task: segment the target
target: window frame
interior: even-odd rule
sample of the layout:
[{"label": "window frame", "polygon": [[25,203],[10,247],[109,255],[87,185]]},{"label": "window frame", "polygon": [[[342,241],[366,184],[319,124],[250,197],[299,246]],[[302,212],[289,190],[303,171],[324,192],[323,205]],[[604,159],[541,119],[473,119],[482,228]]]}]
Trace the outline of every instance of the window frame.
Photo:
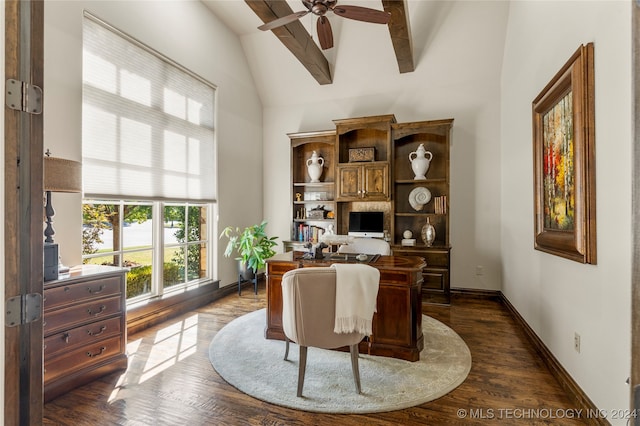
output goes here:
[{"label": "window frame", "polygon": [[[126,254],[151,250],[151,288],[150,292],[126,299],[127,308],[140,303],[184,292],[190,289],[210,284],[214,281],[215,240],[216,231],[213,219],[216,215],[217,203],[196,201],[191,202],[159,200],[133,200],[106,198],[87,198],[82,201],[83,206],[87,204],[109,204],[118,206],[120,248],[105,252],[86,254],[82,253],[82,260],[97,258],[108,256],[118,256],[119,262],[117,266],[122,267]],[[185,231],[185,242],[171,243],[170,247],[187,248],[194,245],[204,245],[206,249],[205,261],[207,266],[205,276],[192,280],[188,280],[188,261],[185,257],[185,273],[183,282],[166,287],[164,285],[164,254],[166,247],[164,239],[164,212],[167,205],[184,207],[186,211],[185,220],[188,228],[188,213],[190,207],[200,207],[206,209],[206,235],[200,235],[201,239],[196,241],[189,241]],[[149,205],[152,210],[152,239],[150,247],[141,249],[127,249],[123,247],[124,218],[123,211],[125,205]]]}]

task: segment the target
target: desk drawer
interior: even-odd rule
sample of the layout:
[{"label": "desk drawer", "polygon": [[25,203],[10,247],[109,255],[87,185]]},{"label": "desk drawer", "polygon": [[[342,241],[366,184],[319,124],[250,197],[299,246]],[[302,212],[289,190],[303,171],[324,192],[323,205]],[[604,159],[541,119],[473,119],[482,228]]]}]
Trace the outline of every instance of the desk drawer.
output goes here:
[{"label": "desk drawer", "polygon": [[98,321],[54,334],[44,339],[44,350],[45,360],[62,353],[67,352],[83,345],[89,345],[99,340],[116,335],[122,334],[122,317],[115,317],[106,320]]},{"label": "desk drawer", "polygon": [[69,373],[74,373],[80,370],[105,361],[124,352],[120,336],[114,336],[114,337],[97,342],[78,349],[46,361],[44,367],[44,377],[45,383],[49,382]]},{"label": "desk drawer", "polygon": [[44,289],[44,308],[49,309],[61,306],[67,305],[71,302],[78,302],[99,297],[103,297],[120,294],[121,292],[121,277],[107,277],[100,279],[61,286],[53,288]]},{"label": "desk drawer", "polygon": [[46,313],[45,317],[44,332],[45,336],[58,331],[80,325],[84,323],[93,322],[100,319],[122,313],[123,309],[121,296],[115,296],[86,302],[66,308],[60,309]]}]

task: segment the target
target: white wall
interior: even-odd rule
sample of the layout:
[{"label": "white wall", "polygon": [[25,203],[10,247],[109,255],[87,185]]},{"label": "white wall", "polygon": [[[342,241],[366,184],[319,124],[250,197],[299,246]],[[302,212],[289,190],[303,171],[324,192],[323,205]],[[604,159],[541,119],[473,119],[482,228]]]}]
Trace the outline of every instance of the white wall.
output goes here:
[{"label": "white wall", "polygon": [[[44,146],[60,157],[81,160],[82,52],[82,21],[84,8],[96,16],[184,66],[217,86],[217,111],[216,134],[218,146],[219,193],[219,226],[235,225],[246,226],[260,221],[262,217],[262,193],[260,185],[255,185],[262,180],[262,108],[239,39],[199,1],[58,1],[45,3],[45,55]],[[81,260],[81,196],[77,194],[56,194],[53,203],[56,213],[54,224],[63,262],[69,265],[79,264]],[[225,285],[237,280],[235,261],[223,257],[218,249],[216,258],[220,266],[216,277]],[[221,245],[216,238],[214,245]]]},{"label": "white wall", "polygon": [[[629,390],[625,382],[630,372],[631,205],[631,1],[563,2],[517,1],[511,4],[503,69],[502,90],[501,164],[502,174],[502,240],[503,292],[510,301],[597,406],[606,410],[628,408]],[[597,265],[585,265],[533,250],[533,187],[531,102],[580,45],[594,41],[595,61],[597,236]],[[581,334],[581,354],[573,351],[574,332]],[[626,422],[609,419],[616,425]]]},{"label": "white wall", "polygon": [[[409,3],[409,15],[418,22],[412,25],[416,69],[413,73],[399,74],[387,27],[332,17],[336,47],[327,53],[333,66],[334,84],[320,86],[273,35],[263,33],[244,36],[242,42],[254,69],[260,64],[260,72],[254,74],[264,102],[264,211],[272,232],[282,239],[290,239],[290,143],[286,133],[334,128],[333,119],[394,113],[398,122],[454,118],[451,153],[451,198],[452,286],[491,289],[500,289],[500,123],[500,74],[508,7],[508,2],[426,2],[414,1]],[[484,265],[485,275],[475,276],[475,265]]]}]

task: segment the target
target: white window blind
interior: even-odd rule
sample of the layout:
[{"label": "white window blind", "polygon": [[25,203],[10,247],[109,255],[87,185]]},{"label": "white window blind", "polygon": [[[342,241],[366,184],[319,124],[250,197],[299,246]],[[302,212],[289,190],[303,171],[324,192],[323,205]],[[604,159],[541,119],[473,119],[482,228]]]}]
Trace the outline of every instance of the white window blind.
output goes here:
[{"label": "white window blind", "polygon": [[83,127],[82,132],[84,197],[92,198],[154,199],[215,201],[216,152],[214,142],[214,87],[161,55],[124,34],[85,14],[83,29]]}]

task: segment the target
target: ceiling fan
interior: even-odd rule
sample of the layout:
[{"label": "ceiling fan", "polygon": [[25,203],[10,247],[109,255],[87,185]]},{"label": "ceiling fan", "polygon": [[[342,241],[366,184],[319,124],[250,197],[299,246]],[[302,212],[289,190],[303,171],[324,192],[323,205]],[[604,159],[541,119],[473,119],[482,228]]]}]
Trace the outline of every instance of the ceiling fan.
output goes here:
[{"label": "ceiling fan", "polygon": [[323,50],[333,47],[333,36],[331,26],[329,21],[325,14],[330,11],[339,16],[355,20],[373,23],[388,24],[391,15],[389,12],[363,7],[350,5],[340,6],[337,5],[337,0],[302,0],[303,5],[308,9],[301,11],[282,17],[258,27],[258,29],[265,31],[273,29],[290,23],[310,13],[318,16],[317,25],[317,32],[320,45]]}]

